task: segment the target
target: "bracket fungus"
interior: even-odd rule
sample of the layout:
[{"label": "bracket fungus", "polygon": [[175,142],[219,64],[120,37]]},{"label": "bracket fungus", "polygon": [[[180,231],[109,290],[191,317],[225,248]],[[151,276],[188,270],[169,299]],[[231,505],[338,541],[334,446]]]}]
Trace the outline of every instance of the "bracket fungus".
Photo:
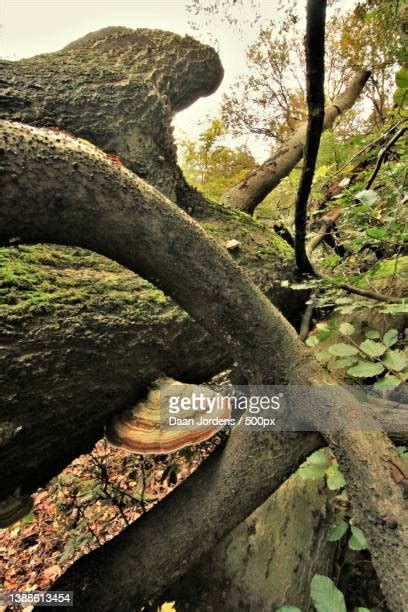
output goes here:
[{"label": "bracket fungus", "polygon": [[156,382],[145,399],[141,401],[132,409],[124,413],[112,421],[106,432],[106,438],[111,445],[132,452],[144,455],[151,454],[168,454],[189,446],[197,444],[207,440],[230,424],[231,408],[228,398],[222,396],[212,389],[197,385],[186,384],[167,378]]}]

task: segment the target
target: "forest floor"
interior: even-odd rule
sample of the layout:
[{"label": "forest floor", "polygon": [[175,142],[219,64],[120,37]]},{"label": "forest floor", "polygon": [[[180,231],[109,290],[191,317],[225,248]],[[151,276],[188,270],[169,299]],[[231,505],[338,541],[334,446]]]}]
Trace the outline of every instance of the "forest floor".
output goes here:
[{"label": "forest floor", "polygon": [[4,590],[41,591],[49,589],[52,584],[75,560],[111,539],[152,507],[189,476],[223,439],[226,434],[218,434],[200,445],[189,447],[173,454],[156,456],[141,456],[109,446],[105,440],[100,440],[91,452],[76,459],[57,477],[33,495],[34,505],[31,513],[8,528],[1,530],[0,555]]}]

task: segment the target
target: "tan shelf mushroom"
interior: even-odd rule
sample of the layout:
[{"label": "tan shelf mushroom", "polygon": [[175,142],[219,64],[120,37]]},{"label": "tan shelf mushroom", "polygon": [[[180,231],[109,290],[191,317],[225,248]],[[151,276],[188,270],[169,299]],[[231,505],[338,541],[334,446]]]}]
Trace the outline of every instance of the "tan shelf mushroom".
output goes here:
[{"label": "tan shelf mushroom", "polygon": [[141,401],[132,409],[115,418],[106,432],[106,437],[109,443],[116,447],[132,452],[142,454],[167,454],[207,440],[230,423],[231,409],[229,399],[206,387],[181,383],[170,379],[164,379],[157,382],[148,394],[146,399]]}]

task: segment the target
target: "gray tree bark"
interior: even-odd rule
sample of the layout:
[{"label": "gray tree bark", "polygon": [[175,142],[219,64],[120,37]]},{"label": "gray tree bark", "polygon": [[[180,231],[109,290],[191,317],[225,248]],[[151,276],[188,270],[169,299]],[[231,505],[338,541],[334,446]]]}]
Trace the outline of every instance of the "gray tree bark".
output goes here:
[{"label": "gray tree bark", "polygon": [[211,612],[218,609],[227,612],[245,611],[250,612],[274,610],[286,605],[296,606],[304,612],[314,611],[310,596],[310,584],[314,574],[333,575],[334,561],[337,545],[327,541],[328,528],[334,519],[333,514],[330,510],[330,494],[322,481],[303,480],[298,477],[292,477],[206,555],[169,589],[159,602],[176,601],[177,612]]},{"label": "gray tree bark", "polygon": [[[252,215],[255,209],[263,200],[290,172],[302,158],[308,124],[303,124],[286,143],[275,151],[260,167],[253,171],[240,182],[223,195],[222,202],[227,205]],[[360,71],[355,75],[346,88],[325,110],[323,129],[330,129],[338,116],[352,107],[360,94],[370,75],[369,71]]]},{"label": "gray tree bark", "polygon": [[[7,243],[13,236],[28,242],[44,241],[79,245],[107,256],[154,282],[172,297],[212,334],[218,337],[252,384],[273,383],[312,386],[332,380],[310,357],[290,325],[231,259],[192,219],[154,189],[123,168],[119,168],[94,149],[70,139],[64,139],[49,132],[3,121],[0,133],[0,145],[3,155],[0,180],[3,195],[0,210],[0,242]],[[406,468],[387,437],[381,433],[346,389],[337,387],[330,406],[344,423],[353,424],[352,431],[344,430],[325,434],[345,476],[356,520],[365,533],[382,588],[392,609],[402,611],[408,596],[406,575],[407,521],[404,493],[407,481]],[[163,563],[180,567],[187,561],[185,544],[173,548],[170,533],[175,533],[179,518],[175,508],[166,515],[166,541],[159,546],[160,521],[156,522],[156,546],[143,548],[143,560],[131,545],[135,540],[140,543],[154,515],[150,512],[144,521],[122,532],[121,536],[74,565],[55,586],[74,586],[81,604],[105,601],[118,608],[113,588],[126,567],[127,592],[119,602],[125,610],[142,603],[148,595],[160,592],[166,580]],[[299,434],[299,446],[290,457],[282,452],[292,434],[254,433],[236,428],[218,464],[207,477],[208,486],[199,493],[189,491],[191,501],[189,519],[183,526],[191,548],[200,538],[201,546],[192,553],[194,558],[203,553],[211,540],[203,535],[202,526],[209,511],[213,533],[221,537],[235,525],[219,523],[222,510],[230,512],[229,500],[235,497],[240,506],[242,488],[231,487],[230,482],[240,482],[242,470],[253,476],[258,465],[271,472],[271,458],[287,468],[291,457],[296,464],[302,457],[300,439],[308,443],[312,436]],[[295,409],[310,425],[321,426],[321,414],[306,396],[298,395]],[[237,524],[271,494],[269,478],[262,495],[252,489],[256,505],[249,502]],[[184,486],[168,497],[167,507],[185,499]]]},{"label": "gray tree bark", "polygon": [[0,117],[42,127],[59,128],[91,142],[102,150],[119,156],[124,164],[175,202],[186,184],[176,162],[176,148],[173,139],[171,121],[176,113],[189,106],[200,97],[209,95],[216,90],[223,77],[223,68],[215,50],[187,36],[182,37],[173,33],[156,30],[110,27],[95,32],[75,41],[60,51],[17,61],[0,60],[1,78]]}]

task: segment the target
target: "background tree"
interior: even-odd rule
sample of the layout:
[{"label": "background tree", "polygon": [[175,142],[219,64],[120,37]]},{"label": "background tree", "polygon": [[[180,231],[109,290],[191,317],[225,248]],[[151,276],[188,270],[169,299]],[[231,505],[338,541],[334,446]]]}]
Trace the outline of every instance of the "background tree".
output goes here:
[{"label": "background tree", "polygon": [[[355,9],[344,12],[340,4],[335,2],[332,6],[331,15],[327,22],[325,63],[326,67],[325,90],[327,105],[337,96],[355,71],[368,68],[373,74],[359,103],[347,117],[336,122],[335,132],[342,139],[368,130],[373,126],[381,125],[392,105],[392,84],[397,64],[397,53],[400,37],[395,9],[397,2],[384,3],[378,2],[361,3]],[[262,28],[256,41],[248,48],[247,55],[248,69],[225,96],[222,111],[222,116],[226,126],[235,136],[249,133],[258,134],[272,139],[271,144],[282,143],[306,119],[304,57],[302,24],[293,18],[286,28]]]},{"label": "background tree", "polygon": [[382,125],[393,104],[392,96],[394,76],[402,52],[398,13],[399,7],[402,3],[397,0],[386,2],[378,0],[369,0],[357,4],[356,8],[345,15],[339,17],[338,38],[338,55],[348,68],[360,69],[368,66],[373,73],[365,91],[365,97],[370,103],[371,111],[365,124],[365,129]]},{"label": "background tree", "polygon": [[226,132],[223,122],[217,118],[213,118],[196,140],[186,138],[178,142],[180,164],[186,178],[191,185],[199,189],[206,197],[217,201],[225,191],[240,181],[248,171],[255,167],[256,163],[254,158],[246,146],[231,148],[222,143],[222,139]]}]

